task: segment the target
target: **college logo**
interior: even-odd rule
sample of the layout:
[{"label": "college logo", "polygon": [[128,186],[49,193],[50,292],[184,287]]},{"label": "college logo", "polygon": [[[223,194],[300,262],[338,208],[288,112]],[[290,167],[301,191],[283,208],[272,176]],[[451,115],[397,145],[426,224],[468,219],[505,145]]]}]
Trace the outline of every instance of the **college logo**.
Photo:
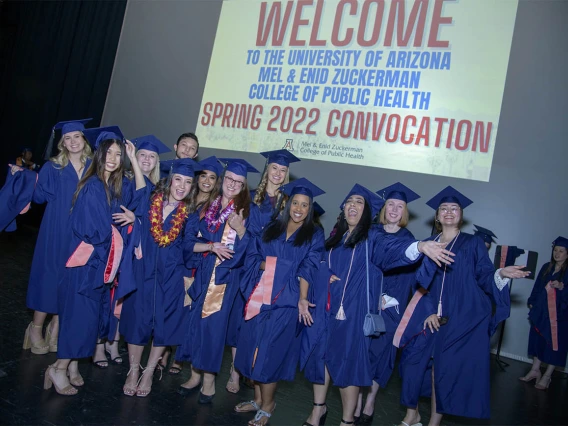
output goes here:
[{"label": "college logo", "polygon": [[286,139],[285,145],[281,148],[292,152],[294,151],[293,144],[293,139]]}]

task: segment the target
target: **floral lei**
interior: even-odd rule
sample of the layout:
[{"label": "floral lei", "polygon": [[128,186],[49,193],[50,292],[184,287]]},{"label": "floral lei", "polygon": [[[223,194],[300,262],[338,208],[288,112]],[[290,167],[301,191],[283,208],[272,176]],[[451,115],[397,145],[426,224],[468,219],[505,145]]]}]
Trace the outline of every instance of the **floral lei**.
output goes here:
[{"label": "floral lei", "polygon": [[149,213],[150,225],[150,232],[155,242],[161,247],[166,247],[172,243],[178,237],[185,222],[188,216],[188,208],[182,204],[178,205],[177,210],[170,222],[172,226],[168,232],[163,232],[163,211],[164,197],[160,194],[155,194],[152,198]]},{"label": "floral lei", "polygon": [[207,230],[213,233],[217,231],[222,223],[224,223],[231,213],[235,211],[234,201],[232,199],[225,209],[219,214],[221,207],[221,196],[218,196],[211,204],[207,210],[205,214],[205,220],[207,224]]}]

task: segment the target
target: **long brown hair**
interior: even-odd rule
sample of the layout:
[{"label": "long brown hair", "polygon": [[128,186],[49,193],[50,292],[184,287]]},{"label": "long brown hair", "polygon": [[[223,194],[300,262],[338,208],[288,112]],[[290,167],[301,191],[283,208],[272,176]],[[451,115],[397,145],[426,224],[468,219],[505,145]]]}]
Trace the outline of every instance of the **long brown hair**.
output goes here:
[{"label": "long brown hair", "polygon": [[[245,177],[242,185],[241,190],[234,198],[235,213],[239,213],[242,208],[243,210],[243,218],[248,218],[250,211],[251,198],[249,188],[248,190],[247,178]],[[223,174],[223,181],[225,176]],[[221,193],[222,195],[222,188]]]},{"label": "long brown hair", "polygon": [[[72,205],[74,205],[80,192],[91,176],[95,176],[103,183],[106,194],[108,204],[110,205],[112,199],[120,199],[122,195],[122,181],[124,173],[125,147],[121,140],[109,139],[102,142],[94,154],[93,160],[82,179],[79,182],[73,198]],[[105,171],[105,166],[107,151],[114,143],[121,149],[121,157],[119,167],[111,173],[107,182],[104,175]]]},{"label": "long brown hair", "polygon": [[[548,267],[546,271],[545,272],[545,276],[554,271],[556,263],[554,259],[554,248],[557,246],[553,246],[551,254],[551,259]],[[566,272],[568,268],[568,257],[563,263],[560,269],[560,276],[559,280],[562,281]]]},{"label": "long brown hair", "polygon": [[207,200],[199,205],[197,201],[200,190],[198,185],[200,176],[207,172],[213,172],[210,170],[204,170],[199,173],[194,180],[192,186],[190,193],[190,210],[194,211],[201,207],[200,218],[203,218],[212,201],[218,197],[221,192],[221,179],[215,172],[216,178],[215,184],[211,192],[209,192],[209,196]]}]

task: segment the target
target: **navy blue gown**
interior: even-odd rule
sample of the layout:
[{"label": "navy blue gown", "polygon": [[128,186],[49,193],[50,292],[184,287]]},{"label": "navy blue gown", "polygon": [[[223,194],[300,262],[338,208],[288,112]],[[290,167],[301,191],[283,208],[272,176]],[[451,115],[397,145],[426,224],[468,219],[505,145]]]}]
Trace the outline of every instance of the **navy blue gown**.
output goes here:
[{"label": "navy blue gown", "polygon": [[9,168],[5,184],[0,190],[0,231],[13,232],[17,230],[16,218],[18,215],[26,212],[32,200],[33,194],[37,179],[37,173],[30,170],[25,169],[12,175]]},{"label": "navy blue gown", "polygon": [[298,321],[298,305],[300,290],[300,277],[311,283],[324,249],[324,238],[322,229],[317,227],[312,240],[297,247],[293,246],[298,230],[286,241],[286,232],[282,233],[278,238],[268,243],[263,242],[260,236],[255,238],[249,246],[245,266],[246,270],[242,283],[244,296],[248,300],[259,282],[263,271],[258,268],[268,256],[277,258],[272,290],[270,296],[271,304],[263,304],[258,315],[242,323],[235,363],[235,367],[245,376],[261,383],[270,383],[282,380],[293,381],[298,364],[301,338],[301,328]]},{"label": "navy blue gown", "polygon": [[[438,413],[478,418],[490,418],[490,373],[489,369],[490,353],[490,338],[499,323],[508,317],[510,310],[510,300],[507,285],[500,291],[494,281],[495,270],[482,239],[472,235],[460,232],[454,245],[450,243],[448,247],[455,255],[453,264],[447,267],[442,300],[442,316],[447,317],[449,322],[434,333],[423,329],[423,322],[430,315],[436,313],[441,291],[444,268],[437,267],[430,259],[425,259],[417,272],[417,282],[429,291],[421,298],[414,311],[401,341],[402,353],[400,367],[403,383],[400,403],[411,408],[417,407],[419,396],[431,396],[431,367],[435,368],[436,407]],[[492,304],[496,306],[492,316]]]},{"label": "navy blue gown", "polygon": [[[554,267],[547,275],[546,271],[551,263],[546,263],[541,269],[527,303],[532,306],[529,312],[529,317],[531,324],[528,349],[529,356],[535,356],[544,363],[565,367],[568,350],[568,272],[561,279],[560,272],[554,274]],[[549,282],[558,280],[564,283],[564,290],[549,288],[547,293],[546,287]],[[556,307],[556,323],[549,313],[549,298],[550,304]],[[554,350],[552,325],[556,324],[556,333],[557,348]]]}]

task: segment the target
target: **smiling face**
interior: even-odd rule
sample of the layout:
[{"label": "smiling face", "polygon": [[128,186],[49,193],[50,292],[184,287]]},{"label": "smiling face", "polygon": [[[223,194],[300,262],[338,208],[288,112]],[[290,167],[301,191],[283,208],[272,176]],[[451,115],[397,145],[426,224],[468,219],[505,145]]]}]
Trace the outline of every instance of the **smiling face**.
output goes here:
[{"label": "smiling face", "polygon": [[121,159],[122,155],[120,146],[117,143],[113,143],[107,150],[105,158],[105,172],[110,174],[118,169],[121,165]]},{"label": "smiling face", "polygon": [[198,143],[193,139],[188,137],[180,140],[179,143],[174,145],[174,149],[176,153],[176,157],[180,159],[187,158],[193,159],[197,157],[198,149]]},{"label": "smiling face", "polygon": [[85,146],[85,140],[82,133],[79,131],[75,131],[64,134],[62,138],[64,146],[70,154],[77,154],[82,152]]},{"label": "smiling face", "polygon": [[201,193],[210,193],[214,189],[217,179],[217,175],[211,171],[205,170],[199,175],[198,180],[198,188]]},{"label": "smiling face", "polygon": [[398,199],[388,199],[385,204],[385,219],[388,224],[399,224],[402,218],[406,208],[406,202]]},{"label": "smiling face", "polygon": [[365,204],[365,198],[359,195],[351,195],[346,201],[343,210],[348,225],[350,229],[353,229],[359,222],[362,216]]},{"label": "smiling face", "polygon": [[223,194],[227,199],[232,199],[240,193],[246,182],[245,177],[236,174],[232,172],[227,170],[224,177],[223,182],[222,188]]},{"label": "smiling face", "polygon": [[171,183],[169,197],[169,202],[181,201],[188,196],[190,191],[193,180],[193,178],[180,174],[174,173],[171,179]]},{"label": "smiling face", "polygon": [[568,251],[565,247],[559,246],[555,246],[553,250],[553,258],[555,262],[559,265],[562,265],[568,258]]},{"label": "smiling face", "polygon": [[287,175],[288,171],[288,167],[280,165],[276,163],[270,163],[267,168],[267,175],[268,181],[272,183],[273,185],[278,186],[282,185]]},{"label": "smiling face", "polygon": [[303,223],[307,216],[309,212],[310,206],[310,199],[307,195],[303,194],[295,194],[291,200],[290,209],[290,218],[294,223],[298,224]]},{"label": "smiling face", "polygon": [[139,165],[142,172],[145,176],[149,176],[149,175],[156,166],[158,160],[158,156],[156,152],[150,151],[145,149],[141,149],[136,153],[136,157]]},{"label": "smiling face", "polygon": [[459,228],[461,224],[462,212],[461,207],[456,203],[442,203],[438,209],[437,219],[442,226]]}]

